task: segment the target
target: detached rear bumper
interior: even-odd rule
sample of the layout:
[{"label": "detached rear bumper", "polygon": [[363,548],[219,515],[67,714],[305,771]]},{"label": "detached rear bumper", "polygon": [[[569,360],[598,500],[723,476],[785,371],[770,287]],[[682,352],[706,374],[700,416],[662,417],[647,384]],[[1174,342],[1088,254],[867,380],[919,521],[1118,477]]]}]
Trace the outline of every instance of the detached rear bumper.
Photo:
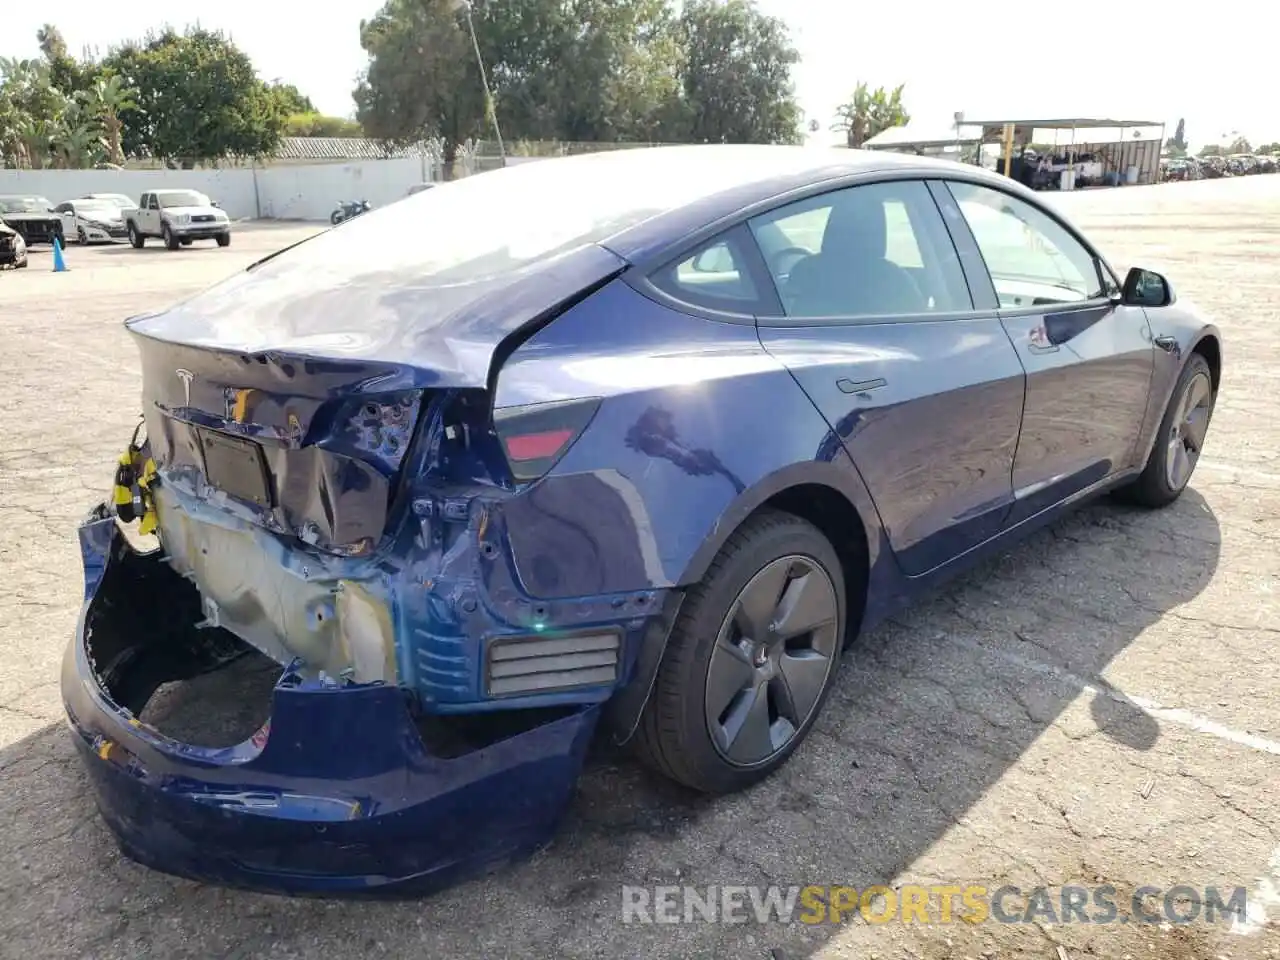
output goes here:
[{"label": "detached rear bumper", "polygon": [[[74,738],[86,764],[98,807],[126,855],[155,869],[217,884],[284,893],[422,892],[461,880],[527,854],[547,842],[570,798],[599,714],[599,706],[564,708],[552,719],[465,751],[428,749],[401,690],[392,685],[337,686],[306,680],[287,669],[272,691],[269,726],[235,746],[205,747],[176,742],[135,717],[158,683],[217,667],[220,631],[174,627],[185,620],[156,599],[184,583],[157,556],[136,554],[110,518],[89,521],[79,530],[86,577],[85,601],[77,631],[63,662],[62,692]],[[174,603],[199,602],[179,595]]]}]

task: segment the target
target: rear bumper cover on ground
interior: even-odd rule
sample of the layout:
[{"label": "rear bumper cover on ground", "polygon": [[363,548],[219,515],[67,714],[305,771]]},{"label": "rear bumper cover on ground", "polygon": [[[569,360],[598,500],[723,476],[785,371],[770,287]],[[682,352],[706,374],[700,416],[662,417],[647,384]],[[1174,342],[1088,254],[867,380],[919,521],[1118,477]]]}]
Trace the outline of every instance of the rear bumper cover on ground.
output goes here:
[{"label": "rear bumper cover on ground", "polygon": [[79,531],[85,570],[85,600],[76,634],[63,661],[62,692],[68,717],[102,816],[128,856],[153,868],[207,882],[274,892],[325,894],[424,891],[453,883],[530,853],[548,841],[570,799],[601,708],[575,707],[558,718],[454,758],[435,757],[424,745],[401,690],[392,685],[326,686],[286,670],[272,693],[268,733],[224,749],[180,744],[143,723],[111,698],[102,675],[116,672],[93,655],[112,649],[110,634],[138,621],[135,612],[122,611],[136,565],[160,561],[134,552],[111,518],[88,521]]}]

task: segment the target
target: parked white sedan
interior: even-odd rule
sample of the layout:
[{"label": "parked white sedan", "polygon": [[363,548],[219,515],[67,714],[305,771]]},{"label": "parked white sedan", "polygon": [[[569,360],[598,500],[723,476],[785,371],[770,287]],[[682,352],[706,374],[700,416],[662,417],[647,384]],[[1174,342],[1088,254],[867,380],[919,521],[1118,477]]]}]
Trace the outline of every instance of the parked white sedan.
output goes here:
[{"label": "parked white sedan", "polygon": [[74,239],[83,244],[98,242],[109,242],[127,239],[127,229],[122,210],[118,203],[104,199],[77,199],[58,204],[54,209],[63,219],[63,236],[70,240]]}]

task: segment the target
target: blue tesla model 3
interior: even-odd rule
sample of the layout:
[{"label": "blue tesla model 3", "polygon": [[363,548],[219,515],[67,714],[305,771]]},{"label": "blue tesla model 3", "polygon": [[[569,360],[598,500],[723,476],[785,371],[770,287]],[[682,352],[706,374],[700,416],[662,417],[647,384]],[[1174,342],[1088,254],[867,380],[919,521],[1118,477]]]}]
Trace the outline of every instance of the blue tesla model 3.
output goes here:
[{"label": "blue tesla model 3", "polygon": [[[1026,188],[977,168],[911,157],[782,147],[707,146],[640,149],[526,164],[426,190],[285,249],[172,308],[126,321],[143,360],[143,422],[118,463],[113,494],[81,526],[85,606],[63,666],[63,696],[101,813],[128,855],[161,870],[222,884],[305,894],[428,889],[521,856],[545,843],[572,794],[588,742],[598,733],[632,745],[650,766],[688,787],[715,793],[739,790],[778,770],[814,725],[849,643],[909,597],[1104,491],[1154,509],[1181,495],[1201,453],[1221,378],[1221,335],[1158,273],[1134,267],[1122,279],[1087,238]],[[252,723],[214,735],[178,731],[147,711],[159,688],[258,659],[270,677]]]}]

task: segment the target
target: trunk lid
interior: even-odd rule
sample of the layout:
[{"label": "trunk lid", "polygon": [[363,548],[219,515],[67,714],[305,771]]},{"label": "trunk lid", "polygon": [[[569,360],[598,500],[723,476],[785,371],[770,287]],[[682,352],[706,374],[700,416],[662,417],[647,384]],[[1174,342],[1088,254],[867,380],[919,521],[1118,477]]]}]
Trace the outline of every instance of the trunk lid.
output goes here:
[{"label": "trunk lid", "polygon": [[450,392],[483,390],[518,334],[569,299],[615,275],[626,263],[599,246],[588,245],[523,267],[450,284],[409,271],[304,270],[296,263],[268,260],[163,313],[134,318],[126,323],[140,348],[147,434],[162,480],[256,524],[340,556],[369,554],[386,531],[388,515],[407,455],[432,402]]}]

